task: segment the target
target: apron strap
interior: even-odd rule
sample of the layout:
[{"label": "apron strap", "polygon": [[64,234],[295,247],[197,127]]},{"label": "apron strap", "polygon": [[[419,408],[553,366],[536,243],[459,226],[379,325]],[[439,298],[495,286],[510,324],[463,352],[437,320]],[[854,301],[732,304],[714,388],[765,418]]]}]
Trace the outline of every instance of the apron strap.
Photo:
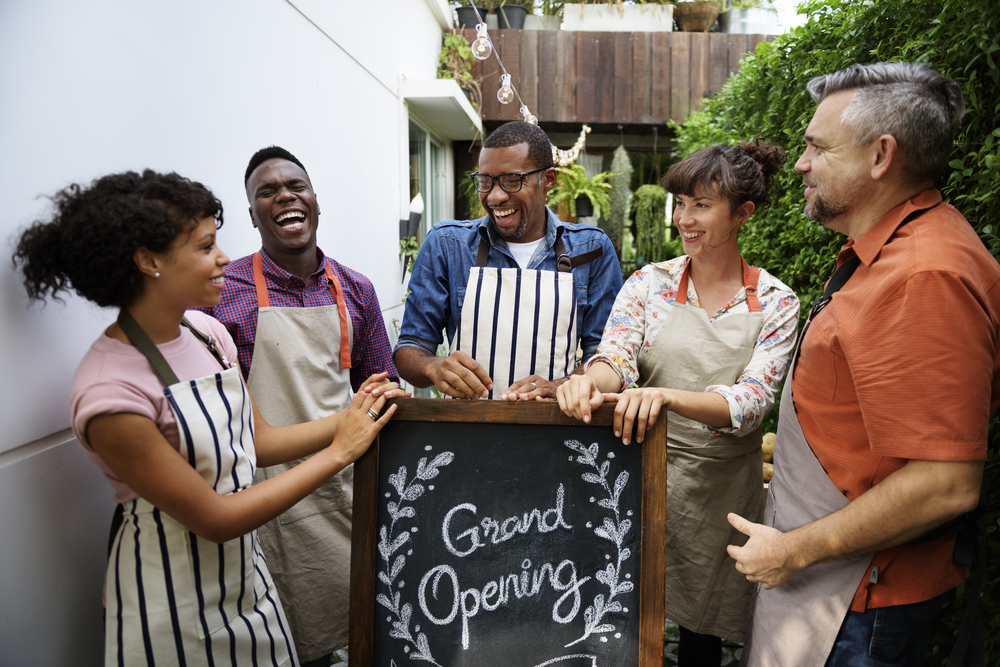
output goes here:
[{"label": "apron strap", "polygon": [[[119,311],[117,321],[121,329],[129,338],[135,346],[147,359],[161,380],[168,387],[179,382],[178,378],[158,349],[131,314],[124,308]],[[184,317],[181,321],[182,325],[189,329],[210,351],[224,369],[232,367],[216,344],[214,338],[199,331]]]},{"label": "apron strap", "polygon": [[[759,267],[753,267],[747,264],[745,260],[741,257],[743,272],[744,287],[746,292],[746,299],[750,312],[761,312],[759,300],[757,296],[757,287],[760,271]],[[686,304],[689,280],[689,274],[691,263],[690,258],[682,273],[675,298],[675,303],[680,304]]]},{"label": "apron strap", "polygon": [[[561,273],[570,273],[572,269],[600,258],[604,251],[603,247],[599,247],[594,250],[571,257],[567,254],[561,238],[564,227],[558,227],[556,233],[556,240],[553,248],[557,259],[557,271]],[[478,249],[476,267],[485,268],[490,247],[487,241],[481,237]]]},{"label": "apron strap", "polygon": [[739,260],[743,262],[743,286],[747,292],[747,304],[750,308],[751,313],[760,313],[760,301],[757,297],[757,281],[760,280],[760,269],[755,266],[750,266],[741,256]]},{"label": "apron strap", "polygon": [[157,374],[167,387],[179,383],[178,378],[155,345],[131,314],[123,307],[119,313],[117,320],[120,327],[136,347],[147,359]]},{"label": "apron strap", "polygon": [[[324,271],[328,286],[337,306],[340,320],[340,369],[351,369],[351,353],[348,332],[347,314],[346,305],[341,284],[338,278],[334,275],[328,262],[324,259]],[[253,265],[254,281],[257,294],[258,307],[261,308],[270,306],[266,283],[264,279],[262,267],[261,250],[253,254]]]}]

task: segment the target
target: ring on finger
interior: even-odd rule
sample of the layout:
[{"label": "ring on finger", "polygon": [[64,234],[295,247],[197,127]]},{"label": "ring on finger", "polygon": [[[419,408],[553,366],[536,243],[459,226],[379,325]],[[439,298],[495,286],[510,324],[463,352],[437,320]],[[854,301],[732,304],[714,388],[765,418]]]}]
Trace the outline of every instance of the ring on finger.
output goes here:
[{"label": "ring on finger", "polygon": [[373,408],[369,408],[367,411],[368,416],[374,421],[377,421],[379,418],[379,413]]}]

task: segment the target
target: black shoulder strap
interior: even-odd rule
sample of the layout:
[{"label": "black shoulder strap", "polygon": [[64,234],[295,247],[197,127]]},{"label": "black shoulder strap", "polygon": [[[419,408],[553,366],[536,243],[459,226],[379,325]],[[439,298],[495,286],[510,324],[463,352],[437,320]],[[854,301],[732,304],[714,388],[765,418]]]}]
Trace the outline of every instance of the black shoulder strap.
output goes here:
[{"label": "black shoulder strap", "polygon": [[558,227],[556,233],[556,240],[554,246],[554,251],[556,255],[558,271],[564,273],[571,272],[572,269],[595,260],[602,256],[604,249],[600,246],[594,250],[571,257],[567,254],[561,237],[565,227]]},{"label": "black shoulder strap", "polygon": [[122,308],[119,313],[117,321],[122,330],[137,348],[147,359],[157,374],[164,383],[168,387],[178,382],[178,378],[162,355],[145,332],[134,318],[126,309]]}]

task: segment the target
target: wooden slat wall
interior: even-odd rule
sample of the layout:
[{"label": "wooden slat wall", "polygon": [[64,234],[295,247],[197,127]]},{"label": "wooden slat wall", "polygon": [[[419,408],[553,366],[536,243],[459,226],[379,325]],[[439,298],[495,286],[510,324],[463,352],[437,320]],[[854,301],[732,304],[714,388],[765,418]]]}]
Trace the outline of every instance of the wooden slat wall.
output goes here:
[{"label": "wooden slat wall", "polygon": [[[740,60],[770,36],[717,33],[653,32],[620,33],[559,31],[495,30],[490,32],[494,45],[523,101],[541,122],[661,124],[668,119],[682,122],[692,110],[700,108],[700,101],[718,92],[729,75],[739,70]],[[500,71],[495,57],[475,64],[472,73],[480,80],[483,96],[481,117],[489,122],[519,119],[518,104],[500,105],[496,98]],[[461,32],[471,42],[476,37],[475,30],[465,30]]]}]

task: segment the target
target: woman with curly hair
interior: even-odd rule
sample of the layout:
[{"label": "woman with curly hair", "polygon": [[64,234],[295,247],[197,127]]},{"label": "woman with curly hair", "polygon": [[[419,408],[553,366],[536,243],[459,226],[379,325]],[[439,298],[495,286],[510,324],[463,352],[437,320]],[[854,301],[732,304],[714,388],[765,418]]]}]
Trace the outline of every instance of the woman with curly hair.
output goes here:
[{"label": "woman with curly hair", "polygon": [[763,270],[746,264],[737,246],[738,232],[756,209],[766,204],[769,182],[785,160],[784,149],[759,139],[734,146],[717,145],[703,149],[670,167],[663,186],[676,197],[673,220],[683,242],[685,256],[644,267],[626,281],[612,309],[598,352],[588,363],[585,375],[575,375],[557,390],[560,406],[566,414],[588,422],[591,411],[606,401],[616,401],[614,429],[627,445],[635,424],[639,443],[664,410],[668,423],[666,616],[680,625],[679,666],[720,665],[722,637],[742,642],[752,587],[732,566],[726,550],[727,544],[743,544],[747,538],[728,524],[727,512],[744,512],[761,519],[763,510],[761,431],[762,420],[772,406],[794,345],[799,309],[798,299],[789,288]]},{"label": "woman with curly hair", "polygon": [[[256,528],[289,508],[362,454],[395,409],[378,416],[387,399],[403,393],[382,374],[371,377],[346,410],[318,421],[280,428],[269,426],[257,410],[236,366],[236,345],[220,322],[191,308],[217,305],[224,285],[223,270],[229,259],[214,242],[223,218],[221,203],[202,185],[179,176],[145,171],[104,176],[87,187],[73,185],[54,196],[55,214],[50,220],[37,222],[22,234],[13,259],[21,267],[29,297],[38,301],[71,289],[99,305],[119,308],[119,318],[95,341],[76,370],[71,402],[73,432],[114,489],[121,521],[113,532],[106,583],[107,618],[105,659],[106,665],[296,665],[297,660],[282,608],[257,539]],[[255,468],[293,460],[311,454],[311,458],[282,474],[251,487]]]}]

